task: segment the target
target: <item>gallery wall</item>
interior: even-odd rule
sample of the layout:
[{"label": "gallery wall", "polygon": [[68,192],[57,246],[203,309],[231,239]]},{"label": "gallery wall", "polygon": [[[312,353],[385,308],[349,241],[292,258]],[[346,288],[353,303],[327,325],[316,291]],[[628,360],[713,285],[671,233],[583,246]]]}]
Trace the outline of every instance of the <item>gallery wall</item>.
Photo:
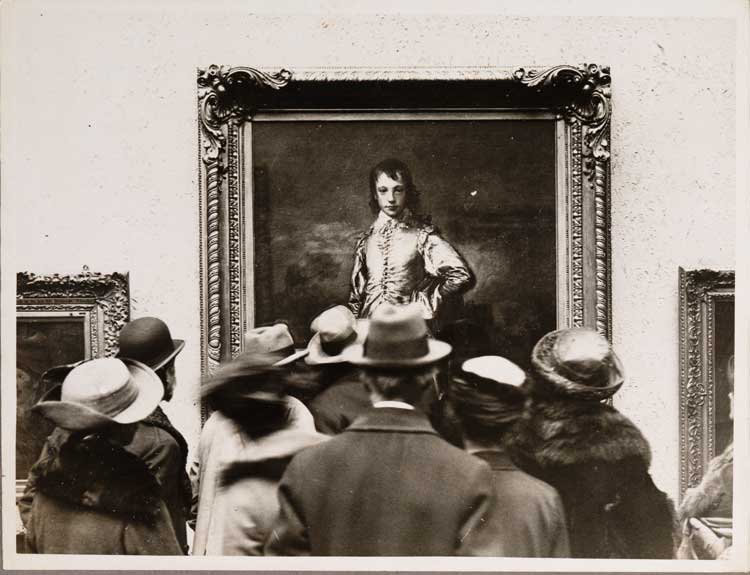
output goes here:
[{"label": "gallery wall", "polygon": [[18,2],[4,12],[2,49],[16,56],[4,66],[2,89],[3,211],[13,214],[12,236],[6,227],[3,248],[14,255],[16,271],[76,273],[85,265],[98,272],[129,271],[133,316],[156,315],[168,321],[174,336],[188,340],[177,364],[179,387],[167,411],[194,447],[199,431],[198,163],[195,68],[213,63],[290,69],[329,66],[520,66],[594,62],[610,65],[612,76],[612,253],[613,341],[627,369],[627,381],[614,403],[640,426],[652,445],[656,484],[675,496],[678,488],[678,325],[677,268],[734,268],[735,155],[734,24],[729,20],[630,18],[455,16],[384,16],[258,15],[242,9],[183,9],[176,4],[77,4]]}]

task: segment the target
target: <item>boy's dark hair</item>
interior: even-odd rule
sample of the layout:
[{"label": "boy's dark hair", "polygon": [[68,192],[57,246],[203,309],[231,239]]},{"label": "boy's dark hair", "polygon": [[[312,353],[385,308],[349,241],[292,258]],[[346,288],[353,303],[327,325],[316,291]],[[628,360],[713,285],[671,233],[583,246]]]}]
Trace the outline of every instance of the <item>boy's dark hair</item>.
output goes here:
[{"label": "boy's dark hair", "polygon": [[380,162],[371,169],[369,177],[369,205],[373,215],[377,215],[380,209],[376,197],[376,182],[380,174],[384,174],[393,179],[399,179],[403,182],[406,193],[406,207],[410,209],[413,214],[417,215],[419,212],[419,204],[420,194],[414,184],[410,169],[404,162],[394,158],[389,158]]}]

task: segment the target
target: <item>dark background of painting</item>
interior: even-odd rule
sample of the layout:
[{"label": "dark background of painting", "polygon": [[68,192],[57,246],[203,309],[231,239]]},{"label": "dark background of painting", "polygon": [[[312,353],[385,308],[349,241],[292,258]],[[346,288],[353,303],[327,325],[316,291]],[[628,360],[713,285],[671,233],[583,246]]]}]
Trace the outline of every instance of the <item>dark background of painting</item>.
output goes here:
[{"label": "dark background of painting", "polygon": [[715,455],[719,454],[733,441],[733,423],[729,416],[730,411],[728,395],[730,391],[727,375],[727,366],[728,360],[734,353],[734,311],[735,305],[733,301],[717,300],[715,304],[714,317],[714,374],[715,444]]},{"label": "dark background of painting", "polygon": [[60,319],[17,318],[17,390],[16,453],[16,479],[26,479],[30,468],[39,456],[45,440],[54,428],[53,424],[36,414],[30,413],[30,408],[49,390],[41,385],[40,377],[49,367],[75,362],[86,358],[83,317]]},{"label": "dark background of painting", "polygon": [[280,319],[288,320],[298,344],[303,345],[310,336],[309,322],[326,307],[347,301],[353,252],[357,239],[374,220],[368,206],[368,174],[372,166],[390,156],[407,162],[421,196],[422,213],[430,214],[446,239],[453,244],[468,262],[477,279],[476,286],[464,296],[466,316],[483,324],[491,335],[496,351],[526,366],[531,347],[540,336],[556,326],[555,140],[554,121],[548,120],[449,121],[259,122],[252,125],[254,207],[256,324],[261,325]]}]

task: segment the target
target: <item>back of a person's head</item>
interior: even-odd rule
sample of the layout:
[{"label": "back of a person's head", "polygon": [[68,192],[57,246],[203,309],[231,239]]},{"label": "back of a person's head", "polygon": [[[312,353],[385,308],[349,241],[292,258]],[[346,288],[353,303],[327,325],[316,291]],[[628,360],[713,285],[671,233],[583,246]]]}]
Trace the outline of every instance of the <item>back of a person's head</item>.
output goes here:
[{"label": "back of a person's head", "polygon": [[[461,371],[451,379],[448,391],[449,399],[460,422],[466,438],[487,445],[501,445],[506,433],[511,430],[523,415],[527,396],[525,389],[526,374],[516,365],[504,358],[497,356],[483,356],[463,363]],[[475,369],[476,364],[481,368]]]},{"label": "back of a person's head", "polygon": [[290,423],[290,410],[287,398],[310,385],[310,376],[298,373],[290,366],[279,367],[269,363],[272,358],[257,354],[250,356],[240,356],[222,368],[204,381],[203,398],[210,409],[218,411],[235,422],[247,435],[253,438],[261,437],[285,428]]},{"label": "back of a person's head", "polygon": [[371,368],[364,370],[361,375],[362,381],[373,391],[387,400],[398,400],[413,404],[418,403],[425,391],[434,381],[436,370],[434,366],[420,368],[396,369],[375,369]]}]

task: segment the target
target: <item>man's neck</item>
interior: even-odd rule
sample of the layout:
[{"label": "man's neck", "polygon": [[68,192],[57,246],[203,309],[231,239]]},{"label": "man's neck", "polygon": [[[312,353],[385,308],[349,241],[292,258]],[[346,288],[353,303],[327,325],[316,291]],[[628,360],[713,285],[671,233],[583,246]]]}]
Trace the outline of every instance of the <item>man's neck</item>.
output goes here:
[{"label": "man's neck", "polygon": [[501,445],[482,442],[470,439],[471,438],[464,437],[464,448],[468,453],[472,453],[488,451],[499,452],[504,452],[505,450]]}]

